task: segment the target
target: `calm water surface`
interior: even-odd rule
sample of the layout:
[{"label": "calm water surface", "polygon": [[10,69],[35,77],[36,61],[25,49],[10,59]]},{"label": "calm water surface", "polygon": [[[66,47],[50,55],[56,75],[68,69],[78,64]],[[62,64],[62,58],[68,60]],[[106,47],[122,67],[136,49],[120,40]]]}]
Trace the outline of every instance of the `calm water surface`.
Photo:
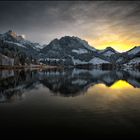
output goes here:
[{"label": "calm water surface", "polygon": [[93,70],[79,69],[67,69],[65,70],[15,70],[17,71],[10,70],[6,70],[0,71],[0,122],[1,128],[10,129],[15,129],[21,127],[26,129],[29,128],[30,130],[35,129],[39,129],[46,130],[46,133],[55,132],[71,134],[81,134],[85,133],[86,134],[116,135],[120,134],[123,135],[140,134],[140,71],[119,71],[99,70],[91,69]]}]

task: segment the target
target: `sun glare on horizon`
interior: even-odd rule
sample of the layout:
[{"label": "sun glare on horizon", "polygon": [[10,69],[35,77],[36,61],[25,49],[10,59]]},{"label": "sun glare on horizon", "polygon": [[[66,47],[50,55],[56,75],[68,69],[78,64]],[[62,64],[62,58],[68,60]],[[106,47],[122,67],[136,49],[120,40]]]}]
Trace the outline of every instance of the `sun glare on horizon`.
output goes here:
[{"label": "sun glare on horizon", "polygon": [[91,46],[96,48],[97,49],[101,50],[106,48],[107,47],[111,47],[115,49],[116,51],[120,52],[124,52],[129,50],[135,47],[136,46],[140,46],[140,40],[139,40],[136,38],[134,38],[130,40],[128,39],[129,40],[121,39],[117,39],[115,40],[109,37],[109,36],[104,38],[107,38],[105,39],[101,38],[103,37],[93,39],[91,38],[86,38],[86,39]]}]

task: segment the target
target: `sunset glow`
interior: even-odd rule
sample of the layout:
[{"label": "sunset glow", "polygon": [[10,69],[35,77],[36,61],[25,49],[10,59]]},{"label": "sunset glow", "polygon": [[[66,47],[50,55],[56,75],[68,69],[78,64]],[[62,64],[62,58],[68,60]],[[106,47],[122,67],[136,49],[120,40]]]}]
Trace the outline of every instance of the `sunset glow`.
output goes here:
[{"label": "sunset glow", "polygon": [[30,0],[26,1],[8,0],[2,0],[0,3],[0,106],[1,136],[9,136],[10,138],[15,135],[20,138],[24,136],[28,133],[30,136],[34,137],[41,132],[47,139],[60,136],[65,138],[77,136],[79,138],[97,137],[104,138],[110,137],[115,138],[125,136],[131,137],[140,136],[140,1],[94,0],[96,1],[88,0],[61,0],[57,1],[53,0]]},{"label": "sunset glow", "polygon": [[140,40],[138,35],[135,35],[132,39],[131,37],[129,38],[124,37],[126,36],[122,36],[118,34],[108,34],[106,35],[104,34],[94,39],[90,38],[87,38],[85,37],[89,44],[94,47],[100,50],[100,49],[104,49],[109,46],[120,52],[123,52],[131,49],[135,46],[140,46]]},{"label": "sunset glow", "polygon": [[[123,52],[131,49],[136,46],[140,46],[140,11],[139,13],[140,2],[126,1],[128,2],[122,1],[90,1],[92,2],[86,1],[79,1],[75,2],[71,1],[62,1],[57,3],[55,2],[28,2],[29,6],[25,2],[21,3],[16,2],[10,6],[10,11],[8,11],[6,7],[7,3],[1,3],[0,8],[0,14],[2,21],[0,24],[0,32],[4,32],[10,28],[15,31],[21,33],[28,35],[28,40],[32,40],[41,44],[48,44],[55,38],[61,39],[59,38],[66,36],[75,36],[87,41],[91,46],[99,50],[104,49],[107,47],[111,47],[120,52]],[[12,23],[12,26],[8,25],[8,23]],[[20,6],[22,8],[16,8]],[[22,38],[25,38],[24,34]]]}]

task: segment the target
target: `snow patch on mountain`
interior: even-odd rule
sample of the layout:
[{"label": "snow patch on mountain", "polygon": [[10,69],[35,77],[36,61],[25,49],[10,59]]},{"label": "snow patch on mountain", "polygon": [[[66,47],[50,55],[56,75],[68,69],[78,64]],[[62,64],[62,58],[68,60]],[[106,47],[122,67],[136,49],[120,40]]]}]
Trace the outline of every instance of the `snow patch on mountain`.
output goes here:
[{"label": "snow patch on mountain", "polygon": [[7,43],[19,46],[20,47],[26,48],[31,47],[36,50],[38,51],[38,50],[42,48],[42,47],[39,43],[35,43],[31,42],[28,40],[25,39],[25,37],[24,39],[22,35],[18,35],[17,33],[12,31],[13,30],[9,30],[8,32],[1,34],[0,35],[0,39]]},{"label": "snow patch on mountain", "polygon": [[73,59],[73,61],[74,65],[83,64],[88,64],[88,62],[79,60],[80,59]]},{"label": "snow patch on mountain", "polygon": [[99,50],[98,53],[106,57],[109,57],[113,55],[113,54],[117,54],[118,52],[112,48],[111,47],[107,47],[107,48],[103,50]]},{"label": "snow patch on mountain", "polygon": [[[71,36],[73,37],[67,36],[65,36],[59,39],[55,39],[50,43],[47,45],[43,45],[43,46],[38,43],[31,42],[25,39],[22,35],[18,35],[17,33],[10,30],[4,34],[0,34],[0,52],[5,55],[9,56],[13,58],[17,52],[18,49],[19,55],[18,57],[20,57],[20,53],[22,54],[22,53],[26,55],[26,57],[24,58],[33,58],[37,60],[38,61],[45,61],[41,63],[47,64],[60,65],[68,65],[89,64],[95,65],[108,64],[123,64],[120,66],[125,66],[127,67],[132,66],[136,66],[133,64],[140,64],[140,56],[139,58],[140,52],[140,47],[135,47],[132,49],[126,52],[120,53],[113,49],[114,48],[108,47],[103,50],[98,50],[89,45],[88,42],[77,37]],[[31,64],[31,61],[27,62]],[[5,49],[7,46],[7,50]],[[29,60],[25,59],[25,61]],[[15,46],[15,49],[11,49],[14,48]]]},{"label": "snow patch on mountain", "polygon": [[99,58],[96,57],[92,59],[88,62],[94,64],[104,64],[104,63],[108,64],[109,62],[104,60],[100,58]]},{"label": "snow patch on mountain", "polygon": [[71,51],[78,54],[82,54],[87,53],[89,52],[85,49],[81,49],[75,50],[75,49]]},{"label": "snow patch on mountain", "polygon": [[115,54],[115,53],[109,50],[110,51],[106,51],[106,52],[102,54],[105,56],[109,56],[109,57],[114,54]]},{"label": "snow patch on mountain", "polygon": [[25,48],[27,47],[19,43],[17,43],[10,41],[4,41],[7,43],[12,45],[12,44],[17,46],[20,47]]}]

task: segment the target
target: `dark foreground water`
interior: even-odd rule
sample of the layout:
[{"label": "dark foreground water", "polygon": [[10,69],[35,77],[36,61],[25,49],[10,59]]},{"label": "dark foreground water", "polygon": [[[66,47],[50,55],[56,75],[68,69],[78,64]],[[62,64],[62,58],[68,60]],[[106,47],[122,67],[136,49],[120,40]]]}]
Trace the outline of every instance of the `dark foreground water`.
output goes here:
[{"label": "dark foreground water", "polygon": [[112,71],[77,69],[69,69],[65,70],[19,70],[15,71],[11,70],[6,70],[0,71],[0,128],[6,132],[11,132],[16,135],[20,132],[25,135],[27,130],[29,134],[32,132],[34,133],[43,132],[47,135],[51,134],[52,135],[58,134],[61,135],[67,134],[68,135],[78,134],[80,136],[84,134],[89,135],[128,135],[139,135],[140,131],[140,71]]}]

